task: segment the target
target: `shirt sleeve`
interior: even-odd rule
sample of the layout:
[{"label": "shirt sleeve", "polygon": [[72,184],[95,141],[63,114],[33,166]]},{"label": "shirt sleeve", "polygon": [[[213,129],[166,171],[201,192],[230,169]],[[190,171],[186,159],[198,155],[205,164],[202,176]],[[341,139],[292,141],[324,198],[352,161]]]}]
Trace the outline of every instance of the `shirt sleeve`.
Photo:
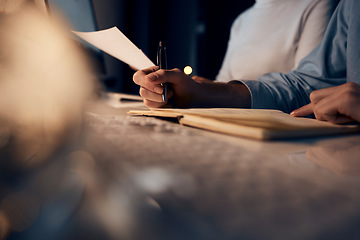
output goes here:
[{"label": "shirt sleeve", "polygon": [[335,11],[331,19],[323,40],[319,46],[315,48],[312,52],[299,63],[299,67],[295,70],[285,74],[279,73],[272,73],[266,74],[253,81],[243,80],[243,83],[250,89],[252,100],[252,108],[278,109],[288,113],[310,102],[309,96],[312,91],[328,87],[336,86],[346,83],[346,68],[347,64],[346,57],[348,24],[347,11],[345,7],[345,1],[341,1],[338,7]]},{"label": "shirt sleeve", "polygon": [[294,69],[298,67],[299,62],[313,50],[322,40],[330,19],[337,5],[338,0],[314,0],[307,8],[304,12],[302,18],[302,23],[299,30],[299,39],[295,56],[294,63]]},{"label": "shirt sleeve", "polygon": [[230,33],[230,35],[226,52],[224,58],[224,59],[218,74],[216,77],[216,81],[221,82],[228,82],[231,78],[230,69],[230,65],[229,63],[230,59],[230,55],[233,50],[233,48],[232,46],[236,40],[234,36],[236,31],[237,31],[238,26],[240,25],[242,13],[237,18],[232,25]]}]

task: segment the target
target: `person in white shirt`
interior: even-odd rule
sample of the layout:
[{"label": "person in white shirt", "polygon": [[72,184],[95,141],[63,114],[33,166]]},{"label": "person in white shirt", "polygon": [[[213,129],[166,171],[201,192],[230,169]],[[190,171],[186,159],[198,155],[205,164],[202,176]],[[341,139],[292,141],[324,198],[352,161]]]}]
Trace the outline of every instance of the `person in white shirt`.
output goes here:
[{"label": "person in white shirt", "polygon": [[273,72],[280,72],[285,73],[294,69],[298,66],[299,61],[314,49],[321,41],[331,16],[339,0],[256,0],[255,4],[237,17],[232,26],[227,49],[222,66],[215,81],[226,82],[237,79],[243,79],[252,80],[266,73]]}]

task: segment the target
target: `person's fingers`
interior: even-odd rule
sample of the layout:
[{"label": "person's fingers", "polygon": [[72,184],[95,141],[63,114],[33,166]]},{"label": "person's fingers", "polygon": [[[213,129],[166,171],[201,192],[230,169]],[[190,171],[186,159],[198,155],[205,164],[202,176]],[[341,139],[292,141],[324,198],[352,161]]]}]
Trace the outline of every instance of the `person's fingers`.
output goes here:
[{"label": "person's fingers", "polygon": [[167,82],[171,83],[176,82],[178,82],[178,75],[174,74],[174,70],[167,70],[159,69],[161,70],[152,71],[150,70],[154,70],[151,67],[150,69],[142,70],[135,73],[133,79],[135,83],[149,90],[160,94],[164,90],[161,88],[159,88],[160,84],[166,83]]},{"label": "person's fingers", "polygon": [[326,121],[337,124],[342,124],[360,120],[360,114],[357,110],[360,102],[360,85],[352,83],[347,83],[336,87],[333,87],[315,91],[310,95],[311,102],[312,108],[308,105],[296,110],[291,113],[292,116],[304,116],[308,114],[312,111],[317,119],[321,121]]},{"label": "person's fingers", "polygon": [[147,75],[158,70],[160,68],[157,66],[154,66],[144,69],[138,71],[134,73],[133,78],[134,82],[136,83]]},{"label": "person's fingers", "polygon": [[182,71],[177,68],[167,71],[167,79],[171,79],[173,81],[168,81],[171,83],[176,85],[178,84],[182,84],[183,80],[187,78],[188,78],[192,79]]},{"label": "person's fingers", "polygon": [[314,113],[315,116],[317,120],[331,122],[337,124],[342,124],[350,122],[354,121],[353,120],[352,118],[339,114],[338,113],[335,106],[329,107],[329,105],[326,105],[323,107],[318,104],[314,106],[313,104],[308,104],[298,109],[293,111],[290,115],[294,117],[301,117],[309,115]]},{"label": "person's fingers", "polygon": [[139,70],[138,71],[134,73],[133,78],[136,78],[143,77],[158,70],[160,68],[157,66],[153,66],[145,69]]},{"label": "person's fingers", "polygon": [[321,113],[315,112],[315,116],[317,120],[322,121],[324,121],[336,124],[342,124],[351,122],[355,121],[353,119],[344,115],[343,115],[336,113],[327,113],[325,112]]},{"label": "person's fingers", "polygon": [[344,115],[339,115],[334,121],[333,123],[336,124],[344,124],[354,122],[354,119],[351,118]]},{"label": "person's fingers", "polygon": [[143,87],[140,87],[139,93],[141,97],[142,97],[147,100],[154,102],[163,102],[162,95],[163,94],[159,94],[151,91]]},{"label": "person's fingers", "polygon": [[144,103],[146,107],[151,108],[160,108],[165,106],[166,104],[162,102],[154,102],[150,100],[144,99]]},{"label": "person's fingers", "polygon": [[331,88],[327,88],[319,90],[313,91],[310,95],[310,97],[311,103],[293,111],[293,112],[290,113],[291,116],[297,117],[301,117],[309,115],[314,113],[314,108],[315,104],[319,103],[321,100],[337,92],[337,87],[329,87]]},{"label": "person's fingers", "polygon": [[160,85],[161,84],[154,81],[158,78],[156,76],[155,78],[153,77],[157,75],[153,75],[154,71],[155,71],[159,68],[156,66],[153,67],[150,67],[150,68],[138,71],[133,75],[133,81],[138,85],[146,89],[155,93],[161,94],[163,91],[163,87]]},{"label": "person's fingers", "polygon": [[[151,84],[162,84],[167,82],[174,85],[182,85],[183,81],[186,77],[191,78],[186,75],[180,70],[176,68],[175,69],[167,70],[160,69],[152,72],[150,67],[149,71],[142,70],[135,73],[133,78],[135,83],[144,87],[150,90],[152,90],[151,86],[148,85]],[[148,83],[144,82],[148,81]]]},{"label": "person's fingers", "polygon": [[298,109],[297,109],[290,113],[291,116],[296,117],[303,117],[314,113],[313,107],[315,106],[311,103],[309,104],[304,106]]},{"label": "person's fingers", "polygon": [[200,83],[204,82],[208,82],[211,81],[203,77],[197,76],[193,76],[192,79],[197,82]]},{"label": "person's fingers", "polygon": [[342,107],[349,103],[344,102],[344,100],[339,93],[334,93],[336,94],[330,95],[319,102],[314,106],[314,112],[316,119],[320,120],[321,121],[327,121],[332,123],[341,124],[342,124],[354,121],[351,117],[344,115],[343,116],[343,112]]},{"label": "person's fingers", "polygon": [[326,88],[319,90],[314,91],[310,94],[310,98],[311,102],[316,104],[317,103],[328,96],[332,95],[338,91],[338,87],[328,87],[330,88]]},{"label": "person's fingers", "polygon": [[142,71],[146,74],[149,74],[158,70],[159,70],[159,67],[157,66],[153,66],[145,69],[139,70]]},{"label": "person's fingers", "polygon": [[173,84],[182,84],[182,81],[186,75],[180,70],[176,68],[175,69],[167,70],[160,69],[160,70],[153,72],[147,75],[148,79],[159,84],[161,83],[165,83],[167,82]]},{"label": "person's fingers", "polygon": [[196,81],[197,80],[201,79],[202,77],[195,75],[191,77],[192,79]]}]

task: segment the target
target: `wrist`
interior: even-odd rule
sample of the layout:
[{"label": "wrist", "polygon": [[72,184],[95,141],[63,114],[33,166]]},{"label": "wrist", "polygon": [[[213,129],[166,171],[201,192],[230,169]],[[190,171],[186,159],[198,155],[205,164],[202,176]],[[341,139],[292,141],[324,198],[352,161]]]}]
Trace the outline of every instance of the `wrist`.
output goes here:
[{"label": "wrist", "polygon": [[237,100],[237,104],[239,108],[251,108],[251,93],[249,89],[243,82],[237,80],[233,80],[228,83],[232,88],[234,92],[234,95],[238,96]]},{"label": "wrist", "polygon": [[242,83],[238,81],[232,81],[228,83],[224,83],[208,81],[203,81],[197,83],[194,88],[192,101],[191,107],[214,107],[237,108],[251,108],[251,95],[249,89]]}]

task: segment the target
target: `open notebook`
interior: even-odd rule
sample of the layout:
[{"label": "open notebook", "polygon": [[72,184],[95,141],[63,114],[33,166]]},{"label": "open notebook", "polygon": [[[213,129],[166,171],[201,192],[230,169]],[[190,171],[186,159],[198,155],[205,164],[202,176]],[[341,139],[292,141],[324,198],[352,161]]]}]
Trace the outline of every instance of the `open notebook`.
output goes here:
[{"label": "open notebook", "polygon": [[179,109],[164,108],[160,109],[140,110],[132,110],[127,113],[133,115],[154,116],[159,117],[178,118],[180,124],[232,135],[240,136],[264,140],[317,136],[350,133],[360,131],[360,125],[337,125],[312,119],[304,118],[295,118],[283,112],[276,110],[254,109],[211,108],[201,109]]}]

